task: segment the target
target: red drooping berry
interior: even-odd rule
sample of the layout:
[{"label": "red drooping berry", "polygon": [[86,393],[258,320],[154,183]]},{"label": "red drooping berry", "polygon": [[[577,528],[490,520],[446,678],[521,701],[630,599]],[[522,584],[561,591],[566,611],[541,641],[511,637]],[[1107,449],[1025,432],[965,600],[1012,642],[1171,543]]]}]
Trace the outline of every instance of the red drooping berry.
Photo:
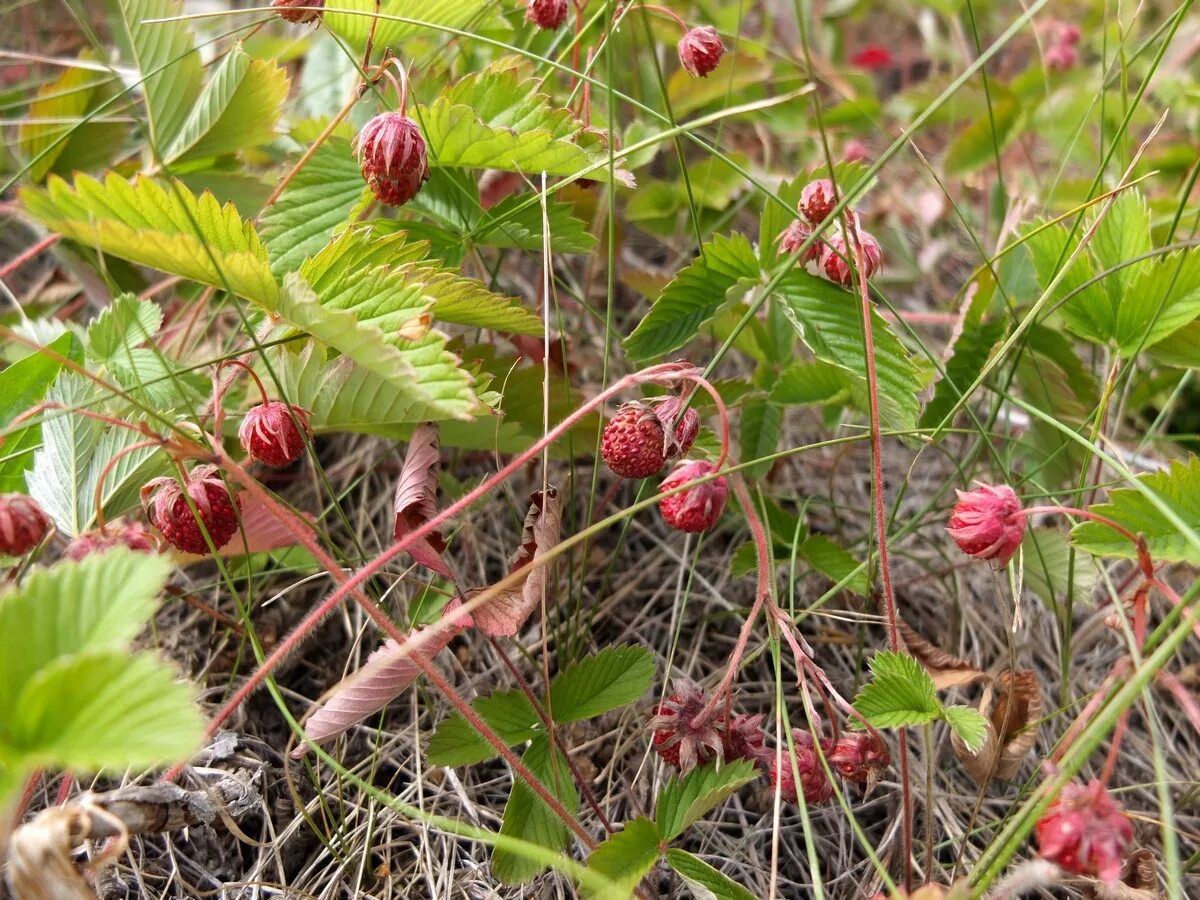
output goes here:
[{"label": "red drooping berry", "polygon": [[[839,224],[824,253],[823,266],[827,278],[849,288],[854,282],[854,268],[852,264],[857,260],[856,249],[848,239],[845,231]],[[857,216],[851,216],[852,227],[856,230],[861,247],[863,269],[862,276],[869,280],[881,269],[882,253],[880,245],[872,235],[857,225]]]},{"label": "red drooping berry", "polygon": [[0,494],[0,554],[8,556],[22,556],[31,550],[44,540],[51,528],[50,519],[34,499],[26,495],[18,493]]},{"label": "red drooping berry", "polygon": [[321,17],[324,0],[273,0],[272,7],[281,18],[289,22],[299,24],[311,22]]},{"label": "red drooping berry", "polygon": [[158,540],[143,523],[125,520],[119,520],[109,524],[102,530],[80,534],[71,540],[64,552],[67,559],[78,560],[93,554],[105,552],[115,547],[123,546],[134,552],[149,553],[157,552]]},{"label": "red drooping berry", "polygon": [[715,28],[711,26],[690,28],[678,43],[678,53],[683,68],[694,77],[705,77],[718,67],[726,49]]},{"label": "red drooping berry", "polygon": [[[781,756],[771,755],[769,776],[772,789],[778,785],[782,799],[787,802],[798,803],[801,791],[807,804],[818,804],[828,801],[833,795],[833,787],[819,758],[814,738],[810,732],[794,728],[793,737],[795,748],[795,769],[789,752],[786,747]],[[829,739],[823,739],[821,749],[828,753]],[[799,793],[796,777],[799,772]]]},{"label": "red drooping berry", "polygon": [[1077,60],[1077,52],[1074,46],[1066,43],[1058,43],[1049,47],[1044,54],[1044,60],[1047,67],[1053,71],[1065,71],[1073,67]]},{"label": "red drooping berry", "polygon": [[989,560],[996,569],[1005,567],[1021,545],[1027,524],[1019,498],[1009,485],[992,486],[980,483],[977,488],[965,492],[957,491],[958,501],[952,512],[947,530],[960,549],[973,558]]},{"label": "red drooping berry", "polygon": [[659,705],[648,723],[652,736],[651,743],[654,750],[669,764],[686,772],[715,758],[719,760],[724,758],[724,723],[719,708],[706,713],[707,698],[698,686],[683,677],[673,680],[674,692]]},{"label": "red drooping berry", "polygon": [[759,762],[763,761],[767,752],[765,748],[765,736],[762,729],[763,714],[743,715],[731,716],[722,733],[723,758],[726,762],[738,759],[744,759]]},{"label": "red drooping berry", "polygon": [[[699,415],[694,409],[688,408],[680,419],[680,411],[684,404],[683,398],[671,396],[655,405],[655,412],[662,426],[665,435],[674,435],[674,442],[668,440],[665,455],[667,459],[687,454],[699,433],[700,425]],[[679,421],[672,432],[672,426],[678,417]]]},{"label": "red drooping berry", "polygon": [[[662,498],[659,503],[660,511],[668,524],[680,531],[696,533],[708,530],[718,522],[724,510],[728,496],[728,481],[723,475],[707,481],[700,482],[689,488]],[[700,460],[680,464],[659,486],[660,492],[666,492],[713,474],[716,470],[714,464]]]},{"label": "red drooping berry", "polygon": [[813,225],[819,224],[825,220],[837,204],[837,197],[832,181],[828,179],[820,179],[809,182],[802,190],[797,210]]},{"label": "red drooping berry", "polygon": [[1059,42],[1073,46],[1079,43],[1082,33],[1078,25],[1071,23],[1063,23],[1060,28],[1058,38]]},{"label": "red drooping berry", "polygon": [[1041,855],[1072,874],[1096,876],[1109,883],[1119,880],[1127,849],[1133,838],[1132,824],[1119,806],[1110,796],[1100,781],[1094,780],[1086,785],[1075,782],[1067,784],[1036,825],[1035,832]]},{"label": "red drooping berry", "polygon": [[526,20],[533,23],[539,28],[546,30],[554,30],[559,28],[566,20],[568,13],[568,0],[528,0],[526,14]]},{"label": "red drooping berry", "polygon": [[430,176],[425,141],[415,121],[399,112],[386,112],[373,117],[356,135],[353,147],[359,161],[363,176],[377,199],[388,205],[400,206],[412,199]]},{"label": "red drooping berry", "polygon": [[296,406],[290,406],[280,401],[269,401],[256,406],[246,413],[238,433],[241,444],[251,458],[272,467],[281,468],[291,465],[303,454],[307,438],[311,438],[312,434],[306,411]]},{"label": "red drooping berry", "polygon": [[[779,238],[779,252],[789,255],[795,253],[812,234],[812,228],[806,223],[798,219],[790,224],[781,234]],[[812,243],[799,261],[800,263],[819,262],[824,248],[822,242],[818,240]]]},{"label": "red drooping berry", "polygon": [[219,549],[228,543],[238,529],[239,502],[223,481],[216,466],[204,464],[194,467],[183,486],[173,477],[154,478],[141,489],[142,503],[151,522],[170,545],[182,551],[195,554],[206,554],[211,550],[205,536],[206,530],[214,549]]},{"label": "red drooping berry", "polygon": [[851,64],[859,68],[869,71],[877,70],[892,64],[892,55],[886,47],[878,44],[869,44],[853,55],[850,59]]},{"label": "red drooping berry", "polygon": [[880,772],[890,764],[890,753],[879,735],[863,732],[843,734],[834,746],[828,757],[831,767],[846,780],[856,782],[874,783]]},{"label": "red drooping berry", "polygon": [[845,162],[858,162],[865,161],[868,155],[867,148],[864,142],[857,138],[853,138],[846,141],[843,147],[842,157]]}]

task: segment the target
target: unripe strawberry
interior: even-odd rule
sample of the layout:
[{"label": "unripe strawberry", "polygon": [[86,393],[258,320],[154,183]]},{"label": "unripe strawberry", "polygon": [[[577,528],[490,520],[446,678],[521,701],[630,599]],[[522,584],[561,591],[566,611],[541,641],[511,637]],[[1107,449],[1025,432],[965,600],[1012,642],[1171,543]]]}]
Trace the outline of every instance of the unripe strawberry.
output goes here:
[{"label": "unripe strawberry", "polygon": [[994,568],[1003,568],[1021,546],[1026,528],[1026,521],[1019,498],[1009,485],[994,486],[981,484],[967,492],[957,491],[958,500],[951,514],[947,531],[962,551],[973,558],[989,560]]},{"label": "unripe strawberry", "polygon": [[[289,22],[299,24],[311,22],[321,17],[324,0],[273,0],[272,7],[281,18]],[[305,7],[316,7],[311,10]]]},{"label": "unripe strawberry", "polygon": [[[798,219],[790,224],[779,237],[779,249],[781,253],[789,255],[796,252],[812,234],[812,228],[804,222]],[[818,240],[813,242],[800,260],[801,264],[809,262],[819,262],[824,248],[822,241]]]},{"label": "unripe strawberry", "polygon": [[1100,781],[1094,780],[1086,785],[1075,782],[1068,783],[1035,826],[1035,834],[1042,855],[1071,874],[1095,876],[1111,884],[1118,881],[1127,849],[1134,837],[1132,825],[1120,806],[1112,799]]},{"label": "unripe strawberry", "polygon": [[120,520],[108,524],[103,531],[86,532],[73,538],[64,551],[65,558],[79,560],[89,555],[101,553],[118,546],[124,546],[134,552],[149,553],[157,552],[158,542],[154,535],[140,522]]},{"label": "unripe strawberry", "polygon": [[44,540],[51,528],[50,519],[34,499],[26,495],[18,493],[0,494],[0,554],[10,556],[23,556]]},{"label": "unripe strawberry", "polygon": [[[228,490],[216,466],[207,464],[194,467],[182,487],[174,477],[160,477],[152,480],[141,489],[142,503],[150,520],[170,545],[182,551],[195,554],[206,554],[211,551],[204,532],[208,534],[214,549],[219,549],[229,542],[238,528],[239,500]],[[189,498],[196,512],[189,505]]]},{"label": "unripe strawberry", "polygon": [[311,438],[312,432],[309,426],[307,412],[299,407],[286,404],[280,401],[269,401],[253,407],[245,416],[238,432],[241,444],[251,458],[272,467],[281,468],[291,465],[304,453],[306,438]]},{"label": "unripe strawberry", "polygon": [[652,734],[651,745],[667,763],[686,772],[713,759],[723,759],[724,750],[722,713],[718,708],[706,713],[707,698],[699,687],[684,677],[673,680],[674,692],[661,703],[647,725]]},{"label": "unripe strawberry", "polygon": [[[799,787],[803,794],[806,804],[819,804],[827,801],[834,795],[833,787],[819,758],[814,738],[810,732],[794,728],[793,737],[795,752],[795,770],[787,747],[779,757],[771,753],[769,777],[772,788],[779,786],[781,797],[785,802],[798,803],[800,794],[797,789],[796,771],[799,773]],[[828,739],[822,741],[822,749],[828,752]]]},{"label": "unripe strawberry", "polygon": [[828,179],[819,179],[810,182],[803,188],[797,207],[799,212],[813,225],[819,224],[825,220],[837,204],[837,197],[832,181]]},{"label": "unripe strawberry", "polygon": [[[854,282],[854,268],[852,264],[857,260],[854,246],[847,238],[845,230],[839,225],[829,243],[823,258],[823,267],[827,277],[845,287],[851,287]],[[852,227],[856,228],[861,248],[864,278],[870,279],[880,270],[882,261],[882,250],[876,239],[866,231],[857,225],[857,217],[851,216]]]},{"label": "unripe strawberry", "polygon": [[386,112],[373,117],[354,138],[353,149],[358,158],[363,176],[377,199],[388,205],[400,206],[412,199],[430,176],[425,141],[415,121],[399,112]]},{"label": "unripe strawberry", "polygon": [[681,63],[685,70],[694,77],[705,77],[718,67],[726,49],[717,32],[712,26],[694,27],[687,31],[678,43],[678,52]]},{"label": "unripe strawberry", "polygon": [[546,30],[554,30],[560,27],[566,20],[568,13],[568,0],[528,0],[526,15],[526,21],[534,23],[537,27]]},{"label": "unripe strawberry", "polygon": [[[659,503],[661,513],[668,524],[680,531],[695,533],[708,530],[718,522],[724,510],[728,497],[728,482],[723,475],[662,498]],[[710,462],[700,460],[680,464],[659,486],[660,492],[666,492],[710,475],[717,470]]]}]

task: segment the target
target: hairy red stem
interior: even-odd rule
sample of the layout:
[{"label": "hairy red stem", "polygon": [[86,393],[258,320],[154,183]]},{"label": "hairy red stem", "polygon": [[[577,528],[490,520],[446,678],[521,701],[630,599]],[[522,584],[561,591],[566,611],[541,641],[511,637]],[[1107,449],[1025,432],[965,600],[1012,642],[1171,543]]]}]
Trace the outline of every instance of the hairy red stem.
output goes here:
[{"label": "hairy red stem", "polygon": [[58,234],[52,234],[42,239],[0,268],[0,279],[6,278],[27,262],[33,259],[43,251],[55,245],[62,237]]}]

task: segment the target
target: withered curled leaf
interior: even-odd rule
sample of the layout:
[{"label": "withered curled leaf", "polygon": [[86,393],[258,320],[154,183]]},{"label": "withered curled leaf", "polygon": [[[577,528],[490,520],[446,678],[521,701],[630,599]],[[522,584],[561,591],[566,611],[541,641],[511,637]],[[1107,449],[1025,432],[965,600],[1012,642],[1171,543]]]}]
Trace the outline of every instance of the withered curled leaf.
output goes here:
[{"label": "withered curled leaf", "polygon": [[1086,887],[1083,892],[1084,897],[1090,900],[1156,900],[1161,896],[1158,886],[1158,864],[1152,851],[1147,848],[1140,848],[1131,852],[1123,864],[1119,881],[1111,885],[1098,881]]},{"label": "withered curled leaf", "polygon": [[1003,670],[986,688],[979,704],[979,711],[987,721],[987,733],[984,743],[977,752],[972,752],[955,734],[950,735],[954,752],[967,771],[978,784],[983,785],[991,778],[1009,779],[1015,775],[1023,760],[1035,745],[1043,706],[1040,688],[1035,672],[1028,670]]},{"label": "withered curled leaf", "polygon": [[[437,485],[440,462],[438,426],[434,423],[424,423],[414,430],[396,488],[394,502],[395,523],[394,538],[399,541],[437,515]],[[453,577],[442,555],[447,544],[440,531],[435,530],[412,542],[406,550],[418,563],[447,578]]]},{"label": "withered curled leaf", "polygon": [[952,655],[926,639],[902,619],[898,618],[897,623],[898,631],[908,653],[916,659],[930,674],[938,690],[975,683],[986,678],[986,673],[973,666],[969,661]]},{"label": "withered curled leaf", "polygon": [[[532,493],[530,506],[525,519],[521,544],[510,560],[508,575],[523,573],[488,599],[472,613],[475,624],[486,634],[493,636],[512,636],[518,631],[541,600],[544,592],[549,587],[549,574],[546,566],[538,563],[539,558],[559,543],[561,528],[561,497],[556,487],[548,486],[546,490]],[[479,592],[467,592],[465,599],[469,599]]]}]

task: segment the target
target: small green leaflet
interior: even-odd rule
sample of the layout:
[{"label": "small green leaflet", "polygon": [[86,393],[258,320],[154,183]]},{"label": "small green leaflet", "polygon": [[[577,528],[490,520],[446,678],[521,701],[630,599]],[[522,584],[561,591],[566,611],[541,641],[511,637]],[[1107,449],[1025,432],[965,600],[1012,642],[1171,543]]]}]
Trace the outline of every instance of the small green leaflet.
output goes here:
[{"label": "small green leaflet", "polygon": [[741,460],[746,463],[756,460],[764,460],[751,465],[746,471],[747,478],[758,479],[765,477],[773,465],[773,461],[763,459],[777,451],[782,428],[783,410],[781,406],[763,399],[751,399],[742,406],[739,447]]},{"label": "small green leaflet", "polygon": [[[471,706],[510,747],[530,740],[539,733],[541,722],[528,698],[520,689],[498,693],[475,699]],[[496,750],[483,739],[465,719],[456,713],[440,723],[430,740],[427,749],[427,759],[430,764],[451,767],[475,764],[496,756]]]},{"label": "small green leaflet", "polygon": [[[1077,257],[1050,295],[1051,302],[1057,305],[1070,296],[1058,309],[1068,328],[1079,337],[1098,343],[1106,343],[1114,334],[1116,311],[1101,282],[1088,284],[1095,274],[1091,257],[1085,252]],[[1065,226],[1060,224],[1046,226],[1035,222],[1029,231],[1025,244],[1036,273],[1039,289],[1045,291],[1078,247],[1079,239],[1078,234],[1072,237]]]},{"label": "small green leaflet", "polygon": [[[592,852],[587,861],[589,868],[607,877],[631,893],[659,859],[660,835],[654,823],[644,818],[636,818],[625,823],[622,830],[611,835]],[[582,897],[595,897],[592,892],[583,889]]]},{"label": "small green leaflet", "polygon": [[666,853],[666,861],[688,886],[695,900],[755,900],[754,895],[697,856],[677,848],[671,848]]},{"label": "small green leaflet", "polygon": [[[1200,548],[1159,510],[1141,491],[1133,487],[1121,487],[1111,491],[1108,502],[1091,506],[1091,510],[1116,522],[1135,534],[1140,534],[1145,538],[1150,555],[1158,562],[1182,562],[1200,566]],[[1190,455],[1186,460],[1174,460],[1166,470],[1138,476],[1138,480],[1145,490],[1152,492],[1185,523],[1195,530],[1200,530],[1200,459]],[[1122,558],[1136,558],[1136,549],[1132,542],[1101,522],[1088,521],[1075,526],[1072,532],[1072,543],[1078,548],[1093,555]]]},{"label": "small green leaflet", "polygon": [[942,717],[971,752],[977,752],[982,747],[987,735],[988,721],[978,710],[964,705],[954,705],[943,708]]},{"label": "small green leaflet", "polygon": [[[5,440],[0,452],[0,493],[24,492],[26,488],[24,473],[33,463],[33,453],[41,441],[41,423],[35,421],[10,433],[6,431],[14,418],[39,403],[62,369],[62,363],[48,354],[36,351],[11,364],[0,373],[0,433],[5,433]],[[46,348],[59,356],[79,360],[83,357],[80,343],[73,333],[67,332],[56,339]]]},{"label": "small green leaflet", "polygon": [[759,777],[757,766],[750,760],[739,760],[719,766],[714,762],[693,769],[685,775],[672,777],[660,792],[657,805],[656,824],[664,840],[673,840],[741,787]]}]

